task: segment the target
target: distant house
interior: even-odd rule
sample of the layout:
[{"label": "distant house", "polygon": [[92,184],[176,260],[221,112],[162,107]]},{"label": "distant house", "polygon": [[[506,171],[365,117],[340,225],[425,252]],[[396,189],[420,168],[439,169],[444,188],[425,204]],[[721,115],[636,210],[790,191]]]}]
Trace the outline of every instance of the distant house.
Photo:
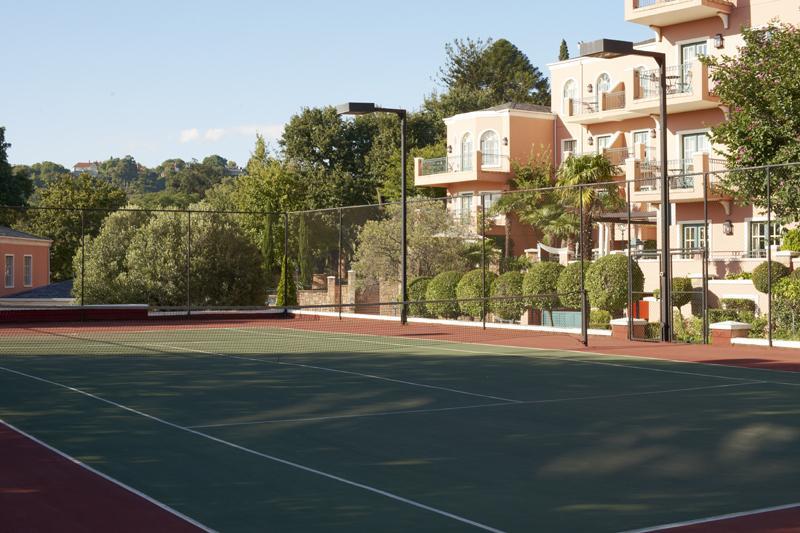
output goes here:
[{"label": "distant house", "polygon": [[0,281],[0,297],[6,296],[43,286],[48,285],[50,281],[50,263],[49,263],[51,240],[13,229],[0,225]]},{"label": "distant house", "polygon": [[77,162],[73,167],[73,174],[77,175],[87,173],[95,177],[97,177],[99,173],[98,164],[97,162]]}]

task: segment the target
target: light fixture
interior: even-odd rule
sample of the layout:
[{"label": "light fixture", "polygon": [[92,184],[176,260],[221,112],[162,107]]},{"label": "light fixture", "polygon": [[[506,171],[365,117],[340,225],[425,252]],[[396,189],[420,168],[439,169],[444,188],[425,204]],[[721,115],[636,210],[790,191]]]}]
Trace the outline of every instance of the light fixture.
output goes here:
[{"label": "light fixture", "polygon": [[509,142],[509,141],[508,137],[503,137],[502,141],[503,145],[504,146],[508,146]]},{"label": "light fixture", "polygon": [[587,86],[587,90],[590,95],[593,91],[593,86],[590,82]]},{"label": "light fixture", "polygon": [[723,223],[722,227],[723,231],[724,234],[729,236],[733,234],[733,224],[731,220],[725,220]]},{"label": "light fixture", "polygon": [[657,136],[656,130],[653,128],[654,129],[650,129],[650,137],[651,139],[655,139]]},{"label": "light fixture", "polygon": [[719,33],[714,36],[714,44],[715,48],[720,49],[724,48],[724,36],[720,33]]},{"label": "light fixture", "polygon": [[453,149],[452,145],[448,145],[447,147],[447,151],[448,153],[452,153]]},{"label": "light fixture", "polygon": [[594,142],[593,137],[589,136],[587,140],[587,144],[590,146],[593,146]]}]

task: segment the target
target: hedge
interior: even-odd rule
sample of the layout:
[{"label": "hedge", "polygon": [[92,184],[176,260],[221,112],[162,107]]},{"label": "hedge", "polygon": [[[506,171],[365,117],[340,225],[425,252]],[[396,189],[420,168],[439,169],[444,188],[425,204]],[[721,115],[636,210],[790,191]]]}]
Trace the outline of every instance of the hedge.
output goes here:
[{"label": "hedge", "polygon": [[410,316],[425,317],[429,316],[425,303],[427,287],[431,279],[430,277],[421,276],[412,280],[407,289],[409,301],[414,303],[409,303],[408,311]]},{"label": "hedge", "polygon": [[[565,268],[557,262],[539,262],[532,265],[524,276],[522,290],[523,294],[527,297],[529,304],[536,308],[547,309],[552,309],[558,306],[559,299],[556,293],[558,293],[557,284],[560,274]],[[548,295],[546,296],[537,296],[538,295]]]},{"label": "hedge", "polygon": [[525,303],[522,295],[523,275],[519,272],[512,271],[503,274],[496,278],[492,284],[491,291],[491,297],[497,297],[514,296],[520,298],[493,300],[491,302],[491,311],[498,317],[505,320],[519,320],[525,309]]},{"label": "hedge", "polygon": [[[458,318],[460,311],[456,297],[456,288],[463,274],[457,271],[447,271],[439,274],[429,281],[425,294],[426,306],[427,311],[434,317],[447,318]],[[432,300],[447,300],[442,302],[432,302]]]},{"label": "hedge", "polygon": [[[475,269],[463,275],[456,288],[456,295],[459,300],[481,298],[490,294],[491,284],[497,276],[494,272],[486,271],[485,291],[482,291],[483,273],[483,269]],[[479,301],[459,301],[458,303],[462,314],[468,316],[475,318],[481,318],[483,311],[483,302]]]},{"label": "hedge", "polygon": [[[592,307],[606,310],[617,317],[628,304],[628,257],[614,254],[602,257],[594,262],[586,274],[585,285]],[[642,292],[644,285],[644,275],[638,264],[634,261],[632,269],[632,292]]]},{"label": "hedge", "polygon": [[691,280],[687,277],[680,277],[678,278],[672,278],[672,293],[671,298],[673,307],[679,308],[691,302],[693,295],[693,288]]},{"label": "hedge", "polygon": [[723,309],[736,311],[738,312],[743,311],[747,311],[752,313],[756,313],[756,303],[752,300],[744,298],[720,298],[720,303]]},{"label": "hedge", "polygon": [[[758,265],[752,272],[752,281],[754,286],[759,292],[768,293],[769,281],[768,266],[770,262],[765,262]],[[789,274],[789,269],[781,263],[772,260],[772,284],[773,286],[781,279],[785,277]]]},{"label": "hedge", "polygon": [[[581,296],[579,292],[580,288],[581,263],[578,261],[569,264],[560,271],[556,286],[560,301],[563,306],[570,309],[581,309]],[[586,262],[584,268],[588,271],[591,267],[591,263]]]},{"label": "hedge", "polygon": [[781,248],[781,250],[787,251],[791,251],[800,252],[800,228],[794,228],[796,229],[789,230],[783,237]]},{"label": "hedge", "polygon": [[606,310],[594,309],[590,311],[589,323],[589,327],[593,329],[610,329],[610,322],[612,318],[610,313]]}]

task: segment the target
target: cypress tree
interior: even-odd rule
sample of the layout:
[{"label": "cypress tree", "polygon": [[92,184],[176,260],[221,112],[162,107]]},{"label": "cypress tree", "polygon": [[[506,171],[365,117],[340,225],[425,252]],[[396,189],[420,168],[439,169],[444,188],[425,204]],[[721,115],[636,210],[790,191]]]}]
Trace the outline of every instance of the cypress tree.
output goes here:
[{"label": "cypress tree", "polygon": [[562,39],[560,46],[558,60],[562,61],[566,60],[570,58],[569,51],[567,43],[565,39]]}]

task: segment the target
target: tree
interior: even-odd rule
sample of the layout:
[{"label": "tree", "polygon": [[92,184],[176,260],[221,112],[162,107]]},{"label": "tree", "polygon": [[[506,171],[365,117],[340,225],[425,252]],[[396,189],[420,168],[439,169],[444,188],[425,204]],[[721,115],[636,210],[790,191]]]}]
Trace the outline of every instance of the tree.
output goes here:
[{"label": "tree", "polygon": [[445,46],[446,60],[439,72],[438,81],[445,90],[441,95],[435,94],[426,100],[425,107],[441,116],[450,116],[455,114],[477,110],[508,102],[529,103],[543,105],[550,105],[550,88],[547,79],[538,68],[533,66],[527,56],[507,39],[481,41],[468,38],[463,40],[457,39]]},{"label": "tree", "polygon": [[[611,183],[613,177],[617,172],[617,168],[602,154],[589,154],[581,156],[570,156],[561,165],[557,173],[558,194],[564,205],[569,206],[582,212],[584,233],[583,240],[584,245],[580,251],[583,259],[587,261],[591,260],[593,246],[592,233],[592,222],[594,217],[605,211],[624,208],[625,200],[621,193],[619,185]],[[579,185],[592,185],[582,187]]]},{"label": "tree", "polygon": [[[28,199],[32,192],[32,184],[28,170],[25,168],[14,169],[8,162],[7,150],[12,144],[5,142],[5,128],[0,126],[0,205],[4,205],[21,206],[26,204]],[[0,213],[0,222],[6,218],[13,218],[11,213]]]},{"label": "tree", "polygon": [[[800,161],[800,92],[792,89],[800,84],[800,70],[796,69],[797,59],[800,55],[800,29],[794,26],[773,21],[765,27],[742,29],[744,45],[739,47],[735,56],[707,57],[703,59],[709,66],[714,86],[714,92],[729,109],[729,118],[712,128],[711,139],[715,144],[723,146],[728,167],[732,168],[795,162]],[[772,187],[772,204],[775,214],[781,218],[796,220],[800,217],[800,169],[794,167],[790,169],[779,169],[771,171]],[[743,203],[767,208],[766,171],[724,172],[719,175],[721,185]]]},{"label": "tree", "polygon": [[276,305],[280,307],[292,306],[297,305],[297,291],[294,278],[293,265],[285,253],[281,262],[281,270],[279,282],[277,289],[277,296]]},{"label": "tree", "polygon": [[568,60],[570,57],[568,46],[566,40],[562,39],[559,50],[558,60],[563,61]]},{"label": "tree", "polygon": [[642,293],[644,284],[644,275],[637,262],[633,262],[631,272],[631,287],[628,286],[628,258],[623,255],[605,255],[592,264],[585,275],[585,285],[592,307],[605,310],[617,317],[627,305],[629,290],[635,293]]},{"label": "tree", "polygon": [[124,189],[130,189],[139,176],[139,166],[132,156],[128,155],[122,158],[116,158],[112,157],[98,164],[98,175],[115,185]]},{"label": "tree", "polygon": [[559,302],[557,285],[559,277],[564,268],[563,266],[555,262],[539,262],[533,264],[524,276],[522,290],[531,305],[536,308],[547,309],[550,313],[550,325],[553,326],[552,309],[558,306]]},{"label": "tree", "polygon": [[298,221],[297,242],[298,283],[302,289],[310,289],[312,284],[313,277],[311,251],[309,241],[308,226],[306,216],[301,214]]},{"label": "tree", "polygon": [[105,181],[87,174],[76,176],[63,176],[51,179],[35,190],[32,205],[37,208],[30,211],[25,227],[27,231],[54,240],[51,249],[51,273],[54,280],[59,281],[73,278],[72,259],[81,243],[82,227],[84,236],[93,237],[97,234],[105,217],[126,203],[126,196],[123,190]]},{"label": "tree", "polygon": [[45,182],[71,174],[70,171],[66,168],[59,164],[48,161],[44,161],[39,163],[35,163],[30,166],[31,178],[35,187],[42,187]]}]

